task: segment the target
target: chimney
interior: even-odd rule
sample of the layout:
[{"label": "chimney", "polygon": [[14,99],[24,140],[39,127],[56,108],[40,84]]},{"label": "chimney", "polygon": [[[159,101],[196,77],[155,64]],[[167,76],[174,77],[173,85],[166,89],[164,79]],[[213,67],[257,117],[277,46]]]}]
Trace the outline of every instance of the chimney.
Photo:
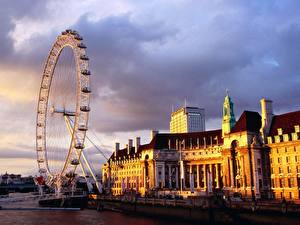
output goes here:
[{"label": "chimney", "polygon": [[160,132],[156,130],[151,130],[151,141],[156,135],[157,134]]},{"label": "chimney", "polygon": [[265,140],[269,133],[272,120],[273,116],[273,112],[272,101],[264,98],[260,100],[261,104],[261,117],[262,123],[261,130],[260,130],[262,134],[263,139]]},{"label": "chimney", "polygon": [[128,156],[130,153],[130,151],[133,146],[133,140],[131,139],[128,140],[127,150]]},{"label": "chimney", "polygon": [[141,139],[140,137],[136,137],[135,144],[135,152],[136,154],[140,145]]},{"label": "chimney", "polygon": [[115,145],[115,149],[114,154],[115,158],[117,155],[118,150],[119,152],[120,147],[120,143],[116,142]]}]

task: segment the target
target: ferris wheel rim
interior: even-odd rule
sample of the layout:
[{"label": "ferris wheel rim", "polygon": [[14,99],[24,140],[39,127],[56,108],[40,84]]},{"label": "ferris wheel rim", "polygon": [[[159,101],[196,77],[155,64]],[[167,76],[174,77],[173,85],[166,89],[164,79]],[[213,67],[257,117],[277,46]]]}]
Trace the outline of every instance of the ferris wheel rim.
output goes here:
[{"label": "ferris wheel rim", "polygon": [[[89,90],[90,84],[89,77],[81,71],[89,71],[88,57],[86,55],[86,47],[82,41],[82,37],[77,32],[70,30],[72,31],[66,31],[59,35],[51,48],[46,61],[43,72],[38,101],[37,115],[36,122],[37,120],[36,129],[36,150],[39,172],[46,174],[50,181],[64,175],[69,165],[71,152],[76,151],[74,142],[78,140],[83,146],[87,129],[81,129],[80,129],[79,125],[83,125],[87,128],[88,122],[89,110],[81,110],[83,106],[89,109],[90,95],[90,91],[83,92],[82,90]],[[75,116],[70,145],[64,164],[59,174],[53,174],[49,166],[49,160],[47,154],[47,133],[46,133],[49,96],[51,89],[52,80],[54,75],[55,68],[61,53],[66,47],[71,47],[73,55],[75,59],[76,69],[76,105]],[[77,166],[75,166],[73,171],[75,172]]]}]

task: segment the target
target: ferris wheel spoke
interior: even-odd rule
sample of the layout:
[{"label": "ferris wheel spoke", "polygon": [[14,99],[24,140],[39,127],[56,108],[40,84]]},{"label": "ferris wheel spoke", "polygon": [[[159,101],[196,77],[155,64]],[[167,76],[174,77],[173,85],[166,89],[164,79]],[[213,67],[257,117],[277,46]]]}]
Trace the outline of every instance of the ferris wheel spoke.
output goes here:
[{"label": "ferris wheel spoke", "polygon": [[[82,149],[79,153],[78,151],[79,150],[75,148],[75,152],[80,162],[82,157],[83,161],[92,177],[95,182],[96,186],[100,193],[102,192],[100,183],[99,183],[93,170],[91,166],[89,161],[87,159],[83,150]],[[65,116],[65,121],[66,119],[67,126],[71,134],[72,129],[73,131],[72,120],[67,116]],[[76,135],[75,140],[78,142],[76,143],[80,143],[80,141],[78,137]],[[81,162],[80,165],[83,170],[83,166]]]}]

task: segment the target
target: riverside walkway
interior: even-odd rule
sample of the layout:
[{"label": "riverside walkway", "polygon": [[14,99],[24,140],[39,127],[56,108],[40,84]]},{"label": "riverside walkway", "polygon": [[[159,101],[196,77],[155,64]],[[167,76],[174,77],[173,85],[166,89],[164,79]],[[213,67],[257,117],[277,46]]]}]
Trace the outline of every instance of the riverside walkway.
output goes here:
[{"label": "riverside walkway", "polygon": [[[169,199],[147,198],[138,198],[125,196],[119,197],[98,196],[93,200],[97,206],[98,210],[108,210],[126,213],[146,215],[150,216],[170,218],[191,221],[205,221],[214,224],[261,224],[282,224],[284,225],[299,224],[300,214],[300,204],[296,202],[266,201],[251,201],[247,200],[243,201],[224,201],[223,199],[210,197],[202,197],[186,199]],[[274,215],[279,218],[274,222]],[[282,218],[290,218],[289,220],[285,220]]]}]

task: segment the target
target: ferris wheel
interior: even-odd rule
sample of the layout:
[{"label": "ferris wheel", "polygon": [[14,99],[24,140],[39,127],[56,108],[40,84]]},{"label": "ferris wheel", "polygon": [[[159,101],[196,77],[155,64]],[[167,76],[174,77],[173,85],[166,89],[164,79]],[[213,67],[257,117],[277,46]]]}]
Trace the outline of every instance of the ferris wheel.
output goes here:
[{"label": "ferris wheel", "polygon": [[58,36],[50,51],[44,67],[39,95],[37,112],[36,137],[36,149],[39,172],[45,179],[47,185],[55,188],[59,191],[62,186],[74,178],[76,169],[79,165],[84,174],[83,161],[90,170],[89,164],[84,154],[84,145],[88,128],[88,122],[90,107],[90,92],[91,94],[90,81],[89,59],[86,53],[86,45],[81,41],[83,40],[79,33],[73,30],[67,30]]}]

